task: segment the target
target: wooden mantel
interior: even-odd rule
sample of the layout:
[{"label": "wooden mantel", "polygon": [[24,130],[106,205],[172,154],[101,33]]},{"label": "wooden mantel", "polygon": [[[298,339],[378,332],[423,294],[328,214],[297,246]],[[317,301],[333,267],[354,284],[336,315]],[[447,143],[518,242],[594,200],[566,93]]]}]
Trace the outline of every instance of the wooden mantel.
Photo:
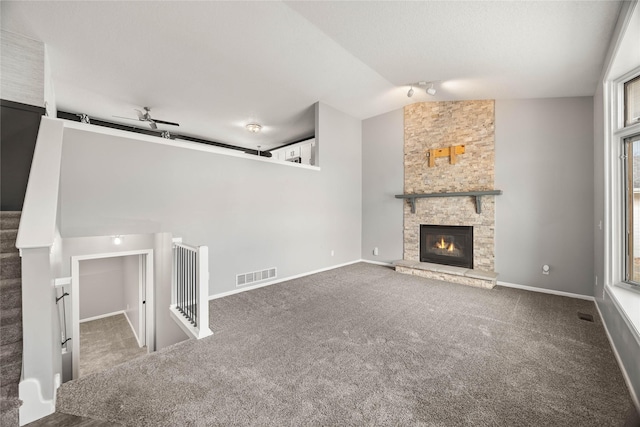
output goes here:
[{"label": "wooden mantel", "polygon": [[450,197],[460,197],[469,196],[474,197],[476,206],[476,213],[481,214],[481,196],[497,195],[501,195],[503,190],[489,190],[487,191],[456,192],[433,193],[415,194],[407,194],[395,195],[395,198],[402,199],[408,199],[411,205],[411,212],[415,214],[415,200],[419,198]]}]

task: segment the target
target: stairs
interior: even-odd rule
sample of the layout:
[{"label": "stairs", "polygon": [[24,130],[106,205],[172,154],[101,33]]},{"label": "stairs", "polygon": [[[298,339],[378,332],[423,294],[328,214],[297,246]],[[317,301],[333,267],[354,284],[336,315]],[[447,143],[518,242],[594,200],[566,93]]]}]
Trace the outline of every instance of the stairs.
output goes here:
[{"label": "stairs", "polygon": [[21,212],[1,211],[0,216],[0,426],[19,426],[19,408],[22,403],[19,399],[18,388],[21,376],[22,364],[22,303],[21,280],[21,259],[15,245]]}]

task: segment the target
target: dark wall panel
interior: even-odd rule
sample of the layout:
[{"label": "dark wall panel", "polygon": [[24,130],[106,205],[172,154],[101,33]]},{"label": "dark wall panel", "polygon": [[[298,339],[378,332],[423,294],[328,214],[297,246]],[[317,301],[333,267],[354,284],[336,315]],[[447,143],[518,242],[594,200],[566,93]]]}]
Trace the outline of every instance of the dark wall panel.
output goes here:
[{"label": "dark wall panel", "polygon": [[1,210],[21,210],[23,204],[31,165],[41,117],[45,113],[43,108],[2,100],[0,118],[0,194]]}]

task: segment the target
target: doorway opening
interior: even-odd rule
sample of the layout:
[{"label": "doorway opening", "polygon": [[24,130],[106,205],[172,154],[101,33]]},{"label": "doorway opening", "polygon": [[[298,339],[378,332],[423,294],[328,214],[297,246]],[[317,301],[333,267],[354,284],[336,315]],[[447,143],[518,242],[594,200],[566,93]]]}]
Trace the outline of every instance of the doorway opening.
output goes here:
[{"label": "doorway opening", "polygon": [[73,331],[71,367],[73,379],[103,370],[144,354],[154,351],[153,278],[153,250],[106,253],[71,257],[71,279],[72,327]]}]

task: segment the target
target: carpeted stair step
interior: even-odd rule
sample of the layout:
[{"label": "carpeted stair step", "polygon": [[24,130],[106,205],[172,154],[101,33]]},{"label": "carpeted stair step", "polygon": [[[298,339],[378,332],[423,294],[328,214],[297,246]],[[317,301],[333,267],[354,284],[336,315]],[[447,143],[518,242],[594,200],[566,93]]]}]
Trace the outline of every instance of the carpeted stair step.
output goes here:
[{"label": "carpeted stair step", "polygon": [[0,290],[0,317],[4,312],[6,310],[10,310],[16,308],[21,308],[21,279],[4,279],[0,282],[7,282],[7,284],[3,284]]},{"label": "carpeted stair step", "polygon": [[17,235],[18,230],[0,230],[0,253],[9,253],[18,252],[18,250],[15,246]]},{"label": "carpeted stair step", "polygon": [[21,212],[19,211],[2,211],[0,214],[0,230],[17,230],[19,227]]},{"label": "carpeted stair step", "polygon": [[16,278],[12,279],[0,279],[0,294],[14,290],[16,288],[21,288],[21,279],[19,278]]},{"label": "carpeted stair step", "polygon": [[2,398],[4,399],[0,399],[0,426],[6,427],[15,426],[19,426],[19,409],[22,403],[19,399],[15,398],[10,399],[6,399]]},{"label": "carpeted stair step", "polygon": [[0,311],[0,327],[21,323],[22,313],[22,307],[16,307]]},{"label": "carpeted stair step", "polygon": [[14,399],[18,398],[19,394],[19,383],[15,383],[11,384],[2,384],[0,387],[0,399]]},{"label": "carpeted stair step", "polygon": [[21,259],[18,252],[13,253],[0,253],[0,279],[13,279],[21,277]]},{"label": "carpeted stair step", "polygon": [[[18,384],[20,381],[20,375],[22,372],[22,341],[13,344],[15,345],[20,345],[21,351],[18,353],[9,354],[8,360],[2,360],[2,365],[0,365],[0,378],[2,378],[2,384]],[[9,345],[7,346],[1,346],[4,347],[11,347],[14,345]]]},{"label": "carpeted stair step", "polygon": [[22,323],[20,318],[20,321],[11,324],[5,325],[0,326],[0,346],[11,344],[22,341]]},{"label": "carpeted stair step", "polygon": [[7,344],[0,346],[0,360],[4,366],[6,363],[7,365],[21,361],[22,345],[23,345],[22,340],[16,342]]},{"label": "carpeted stair step", "polygon": [[17,342],[0,346],[0,377],[1,381],[0,394],[0,399],[17,399],[19,396],[19,383],[21,374],[22,360],[22,341]]},{"label": "carpeted stair step", "polygon": [[21,212],[0,212],[0,426],[19,426],[19,409],[22,403],[19,399],[19,382],[21,377],[23,344],[22,337],[21,262],[19,252],[15,246],[20,219]]}]

